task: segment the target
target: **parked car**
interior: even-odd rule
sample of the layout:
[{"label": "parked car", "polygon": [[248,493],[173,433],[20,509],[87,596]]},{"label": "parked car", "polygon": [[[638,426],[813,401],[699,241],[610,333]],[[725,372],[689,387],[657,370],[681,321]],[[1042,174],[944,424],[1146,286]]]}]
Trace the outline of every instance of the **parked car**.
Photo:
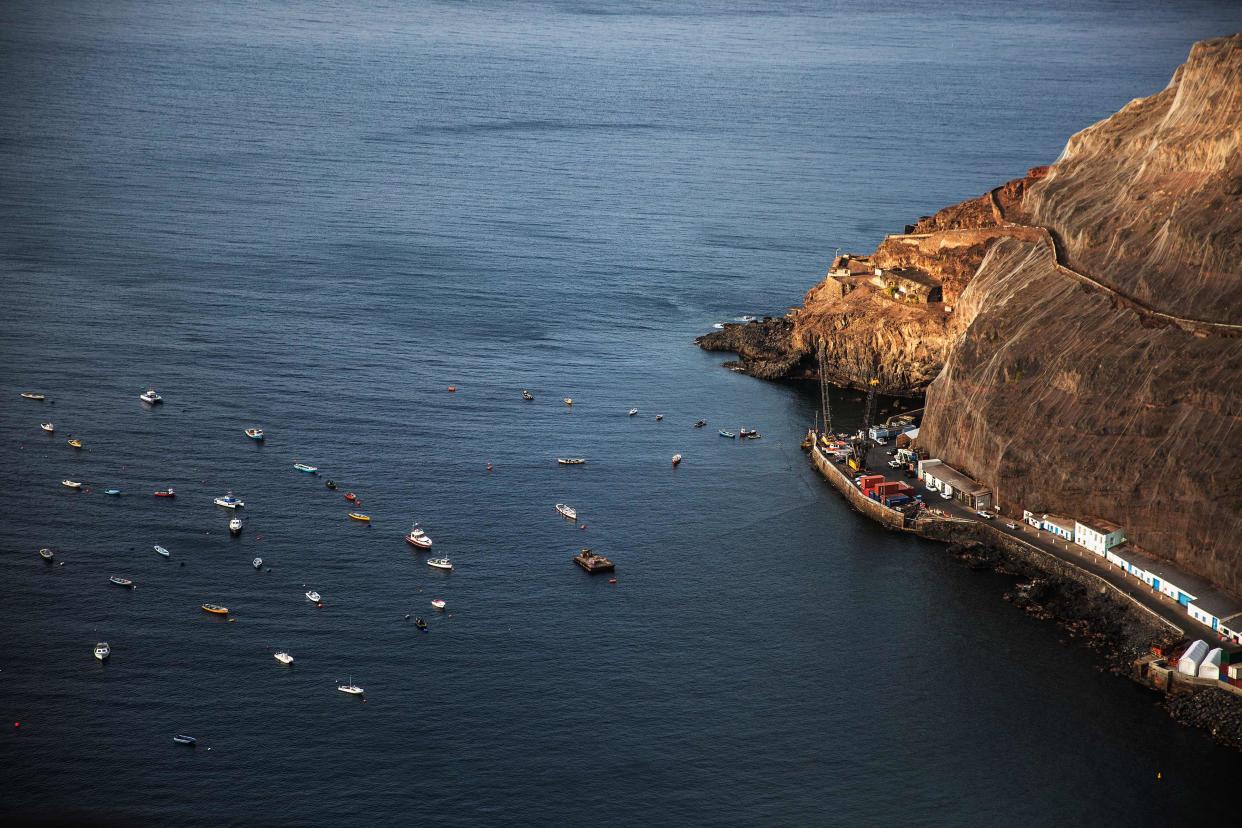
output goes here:
[{"label": "parked car", "polygon": [[1017,525],[1012,522],[1007,522],[1005,525],[1007,529],[1013,530],[1017,530]]},{"label": "parked car", "polygon": [[985,510],[979,510],[975,513],[980,517],[989,520],[994,518],[996,515]]},{"label": "parked car", "polygon": [[952,499],[952,495],[948,493],[942,492],[940,494],[941,499],[950,500]]}]

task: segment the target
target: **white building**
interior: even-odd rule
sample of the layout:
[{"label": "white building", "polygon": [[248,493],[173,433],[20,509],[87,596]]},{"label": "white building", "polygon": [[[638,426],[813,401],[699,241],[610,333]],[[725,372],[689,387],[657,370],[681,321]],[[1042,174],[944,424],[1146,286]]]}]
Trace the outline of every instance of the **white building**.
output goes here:
[{"label": "white building", "polygon": [[1040,528],[1066,540],[1074,540],[1074,532],[1075,522],[1063,517],[1047,514],[1042,515]]},{"label": "white building", "polygon": [[1214,630],[1218,628],[1220,621],[1216,616],[1193,603],[1190,603],[1187,609],[1190,616],[1204,625],[1209,627]]},{"label": "white building", "polygon": [[1125,541],[1124,533],[1121,528],[1107,521],[1093,519],[1088,522],[1075,521],[1073,541],[1101,556],[1105,555],[1109,549],[1119,545]]},{"label": "white building", "polygon": [[969,508],[977,510],[990,508],[992,504],[992,494],[990,489],[937,459],[920,460],[918,467],[919,475],[927,488],[949,496]]}]

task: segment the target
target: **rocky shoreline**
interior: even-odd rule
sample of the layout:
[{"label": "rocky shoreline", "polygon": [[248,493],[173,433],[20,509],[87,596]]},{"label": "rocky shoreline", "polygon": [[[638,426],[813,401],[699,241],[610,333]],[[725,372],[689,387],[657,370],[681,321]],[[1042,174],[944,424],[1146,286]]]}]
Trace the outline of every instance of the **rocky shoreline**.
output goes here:
[{"label": "rocky shoreline", "polygon": [[[1150,689],[1151,684],[1139,678],[1135,670],[1135,661],[1151,653],[1153,647],[1171,647],[1180,637],[1106,590],[1092,590],[1080,583],[1046,571],[997,549],[979,543],[954,543],[949,546],[949,554],[972,570],[994,572],[1013,577],[1016,583],[1002,598],[1035,618],[1055,622],[1073,638],[1083,641],[1096,655],[1109,672],[1128,677]],[[1163,706],[1176,722],[1208,732],[1217,742],[1242,751],[1242,697],[1216,688],[1204,688],[1191,692],[1181,691],[1163,695]]]}]

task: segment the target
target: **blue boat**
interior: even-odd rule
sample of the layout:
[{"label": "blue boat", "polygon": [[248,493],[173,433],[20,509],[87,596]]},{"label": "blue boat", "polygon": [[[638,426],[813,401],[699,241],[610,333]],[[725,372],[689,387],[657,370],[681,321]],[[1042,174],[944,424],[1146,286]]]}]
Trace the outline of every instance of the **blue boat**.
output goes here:
[{"label": "blue boat", "polygon": [[724,430],[720,430],[718,434],[722,437],[731,439],[736,438],[735,433],[728,431]]},{"label": "blue boat", "polygon": [[110,488],[103,491],[105,495],[118,496],[123,492],[119,489],[115,488]]},{"label": "blue boat", "polygon": [[294,468],[301,472],[313,474],[317,473],[318,469],[319,468],[298,462],[294,462]]}]

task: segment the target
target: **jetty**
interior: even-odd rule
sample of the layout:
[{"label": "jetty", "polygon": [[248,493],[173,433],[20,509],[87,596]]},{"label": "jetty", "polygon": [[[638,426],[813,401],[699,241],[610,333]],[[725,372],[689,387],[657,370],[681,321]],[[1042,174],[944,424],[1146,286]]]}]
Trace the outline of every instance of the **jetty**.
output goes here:
[{"label": "jetty", "polygon": [[573,561],[589,573],[593,574],[603,572],[609,572],[614,571],[615,567],[614,563],[608,558],[595,554],[588,548],[582,548],[578,555],[573,558]]}]

